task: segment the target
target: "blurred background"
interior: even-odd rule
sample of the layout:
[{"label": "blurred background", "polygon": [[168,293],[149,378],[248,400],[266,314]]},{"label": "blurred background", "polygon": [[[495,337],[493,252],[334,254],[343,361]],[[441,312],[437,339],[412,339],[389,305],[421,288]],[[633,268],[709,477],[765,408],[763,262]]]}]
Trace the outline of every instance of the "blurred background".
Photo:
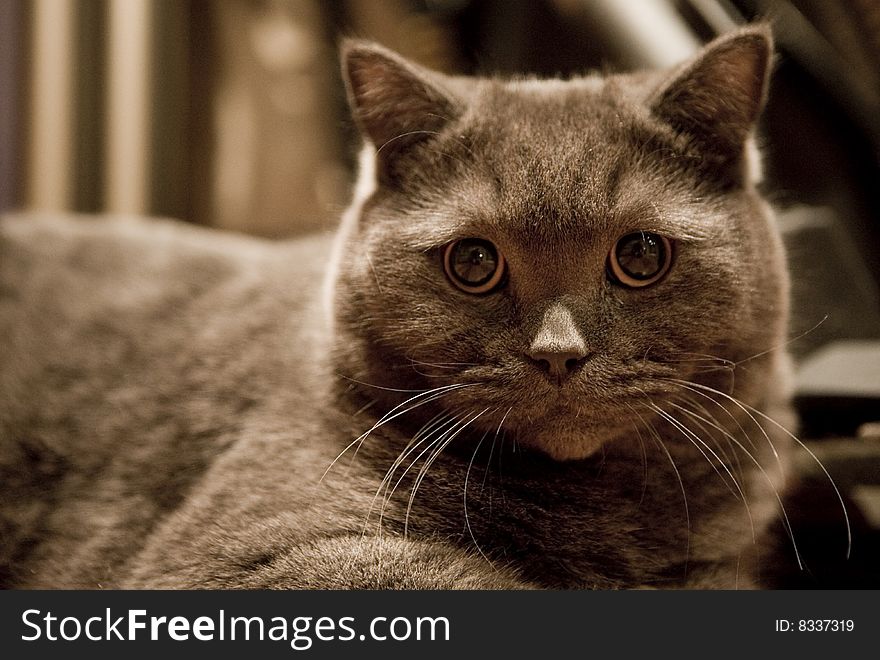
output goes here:
[{"label": "blurred background", "polygon": [[766,193],[777,208],[792,262],[794,310],[790,347],[798,361],[797,401],[803,422],[803,433],[841,487],[857,535],[851,559],[845,560],[845,533],[836,497],[812,458],[802,456],[799,485],[790,496],[794,527],[809,566],[800,572],[784,550],[772,577],[776,586],[880,586],[880,293],[880,0],[439,0],[0,0],[0,212],[18,209],[169,216],[204,225],[275,238],[333,229],[348,198],[358,140],[349,119],[334,50],[341,35],[372,38],[431,68],[458,73],[570,75],[594,68],[613,70],[674,65],[715,36],[758,17],[772,21],[780,53],[760,134],[765,153]]}]

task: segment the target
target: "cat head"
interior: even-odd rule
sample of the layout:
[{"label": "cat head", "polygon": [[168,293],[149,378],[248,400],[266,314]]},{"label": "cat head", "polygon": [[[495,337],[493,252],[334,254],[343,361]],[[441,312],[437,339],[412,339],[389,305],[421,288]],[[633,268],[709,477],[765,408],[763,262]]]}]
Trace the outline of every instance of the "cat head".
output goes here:
[{"label": "cat head", "polygon": [[[421,391],[435,390],[424,410],[456,417],[480,432],[502,429],[522,446],[535,448],[557,459],[584,458],[622,433],[632,434],[640,416],[651,415],[645,404],[670,395],[677,379],[729,387],[729,365],[776,346],[785,326],[786,285],[778,239],[766,206],[755,190],[749,144],[766,95],[772,47],[768,30],[751,26],[717,40],[674,71],[549,80],[452,77],[427,70],[375,44],[351,40],[342,47],[342,62],[352,113],[366,143],[355,201],[344,219],[333,281],[337,370],[368,395],[389,405]],[[738,397],[760,397],[760,358],[736,382]]]}]

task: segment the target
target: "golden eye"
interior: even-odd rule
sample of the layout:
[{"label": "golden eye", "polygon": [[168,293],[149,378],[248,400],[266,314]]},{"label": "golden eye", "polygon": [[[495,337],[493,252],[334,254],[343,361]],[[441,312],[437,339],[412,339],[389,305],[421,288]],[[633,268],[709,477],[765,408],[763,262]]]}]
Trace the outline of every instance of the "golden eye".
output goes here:
[{"label": "golden eye", "polygon": [[445,273],[452,283],[463,291],[473,294],[489,293],[501,283],[506,269],[504,257],[491,241],[475,238],[467,238],[450,243],[443,250],[443,262]]},{"label": "golden eye", "polygon": [[659,281],[669,270],[672,260],[672,245],[666,237],[652,232],[638,231],[620,237],[609,255],[609,268],[612,276],[618,283],[631,288],[645,287]]}]

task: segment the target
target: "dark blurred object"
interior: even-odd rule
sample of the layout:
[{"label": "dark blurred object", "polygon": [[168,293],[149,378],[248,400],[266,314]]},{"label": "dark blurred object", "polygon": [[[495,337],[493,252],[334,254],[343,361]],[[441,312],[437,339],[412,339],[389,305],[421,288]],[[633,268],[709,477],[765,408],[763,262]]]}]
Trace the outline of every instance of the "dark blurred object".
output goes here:
[{"label": "dark blurred object", "polygon": [[[809,357],[798,369],[795,401],[801,420],[802,433],[811,438],[830,436],[853,436],[861,426],[870,423],[880,423],[880,341],[838,341],[827,345]],[[880,479],[880,455],[878,457],[876,473]]]},{"label": "dark blurred object", "polygon": [[875,339],[880,337],[880,294],[877,281],[861,256],[860,247],[844,221],[831,208],[796,205],[778,212],[777,217],[786,247],[792,275],[790,341],[787,348],[800,361],[829,342],[844,339]]},{"label": "dark blurred object", "polygon": [[800,203],[832,208],[849,235],[875,281],[880,280],[880,253],[875,249],[880,243],[880,189],[876,184],[880,171],[880,84],[876,81],[880,67],[880,54],[870,44],[880,38],[877,5],[854,0],[832,3],[803,0],[743,1],[736,3],[748,19],[766,16],[772,20],[780,57],[764,122],[768,145],[768,182],[778,204]]},{"label": "dark blurred object", "polygon": [[[880,457],[880,435],[862,437],[811,442],[806,445],[815,457],[805,450],[797,451],[795,473],[800,475],[783,499],[790,525],[791,536],[781,518],[769,533],[763,575],[764,585],[774,588],[880,589]],[[849,536],[844,513],[844,506],[849,520]]]}]

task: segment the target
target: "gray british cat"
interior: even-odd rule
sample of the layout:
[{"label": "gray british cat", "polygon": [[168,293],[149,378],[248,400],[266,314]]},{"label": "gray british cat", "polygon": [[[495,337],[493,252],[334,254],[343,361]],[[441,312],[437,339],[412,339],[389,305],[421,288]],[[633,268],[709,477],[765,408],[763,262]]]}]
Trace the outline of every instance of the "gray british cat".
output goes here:
[{"label": "gray british cat", "polygon": [[334,246],[321,237],[276,244],[169,223],[23,216],[4,220],[0,245],[0,578],[6,587],[247,588],[513,588],[752,587],[760,585],[760,535],[778,515],[789,437],[774,421],[790,424],[784,344],[788,288],[783,254],[770,211],[755,189],[756,165],[748,146],[765,97],[772,49],[769,32],[758,25],[722,37],[675,71],[556,80],[454,78],[423,69],[376,45],[348,41],[341,56],[353,114],[366,139],[359,184]]}]

